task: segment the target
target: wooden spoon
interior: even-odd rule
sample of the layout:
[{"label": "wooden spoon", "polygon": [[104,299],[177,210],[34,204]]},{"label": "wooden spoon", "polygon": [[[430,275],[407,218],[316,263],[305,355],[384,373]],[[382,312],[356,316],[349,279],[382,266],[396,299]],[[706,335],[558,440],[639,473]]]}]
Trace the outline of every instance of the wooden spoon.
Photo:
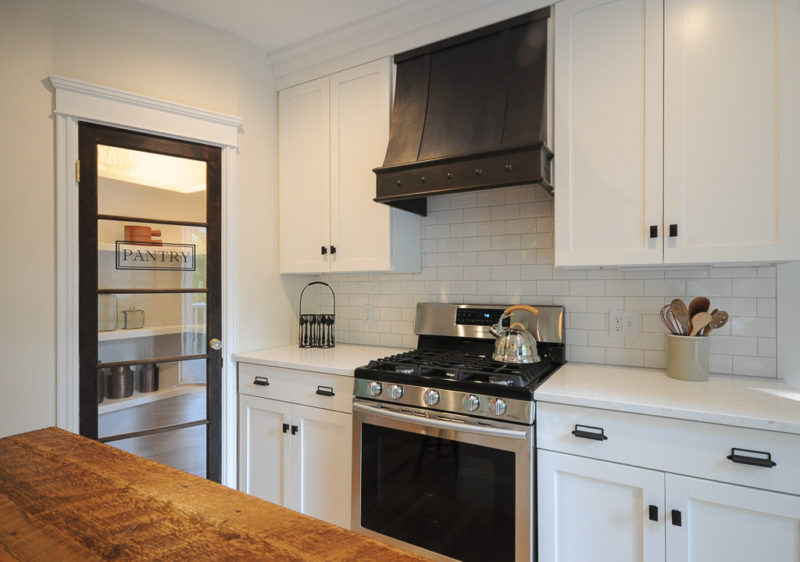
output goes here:
[{"label": "wooden spoon", "polygon": [[676,298],[671,301],[671,308],[673,315],[680,324],[681,326],[681,335],[688,335],[689,333],[690,319],[686,305],[681,299]]},{"label": "wooden spoon", "polygon": [[720,328],[726,324],[729,318],[728,312],[718,310],[714,309],[716,310],[712,314],[712,319],[703,331],[703,335],[708,335],[712,329],[716,329]]},{"label": "wooden spoon", "polygon": [[690,321],[689,332],[691,332],[693,328],[691,321],[694,317],[694,316],[700,312],[707,312],[710,306],[710,302],[708,298],[699,296],[691,300],[688,306],[688,314]]},{"label": "wooden spoon", "polygon": [[709,324],[713,320],[712,315],[707,312],[698,312],[691,320],[692,328],[689,334],[691,336],[695,336]]},{"label": "wooden spoon", "polygon": [[705,336],[709,334],[710,333],[712,329],[711,325],[713,322],[713,318],[715,314],[719,311],[716,307],[714,310],[709,313],[712,315],[712,322],[709,323],[703,330],[700,335]]}]

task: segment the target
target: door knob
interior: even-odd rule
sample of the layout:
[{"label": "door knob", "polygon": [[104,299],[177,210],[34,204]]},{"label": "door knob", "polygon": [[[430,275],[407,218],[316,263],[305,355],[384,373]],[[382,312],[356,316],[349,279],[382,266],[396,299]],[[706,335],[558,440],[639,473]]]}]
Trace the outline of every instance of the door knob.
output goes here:
[{"label": "door knob", "polygon": [[217,351],[221,350],[223,345],[221,340],[217,338],[212,338],[209,342],[209,346],[212,350]]}]

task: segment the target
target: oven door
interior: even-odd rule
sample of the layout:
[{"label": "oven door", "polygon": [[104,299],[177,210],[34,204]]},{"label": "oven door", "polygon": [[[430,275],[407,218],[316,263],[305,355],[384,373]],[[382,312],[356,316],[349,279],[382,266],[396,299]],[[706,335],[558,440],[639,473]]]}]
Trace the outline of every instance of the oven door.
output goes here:
[{"label": "oven door", "polygon": [[482,420],[480,426],[475,418],[384,404],[356,399],[353,408],[353,490],[352,529],[433,559],[481,560],[531,560],[533,555],[534,506],[533,501],[533,427]]}]

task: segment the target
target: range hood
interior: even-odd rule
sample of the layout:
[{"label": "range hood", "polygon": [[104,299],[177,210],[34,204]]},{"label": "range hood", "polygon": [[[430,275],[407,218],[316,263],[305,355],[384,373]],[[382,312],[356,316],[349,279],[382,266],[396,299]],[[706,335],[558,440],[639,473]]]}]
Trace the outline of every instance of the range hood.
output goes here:
[{"label": "range hood", "polygon": [[374,200],[422,215],[427,215],[427,196],[516,185],[539,184],[551,191],[550,172],[552,153],[545,145],[546,109],[547,25],[551,8],[545,8],[518,17],[396,55],[397,76],[389,142],[383,166],[373,169],[377,176],[377,195]]}]

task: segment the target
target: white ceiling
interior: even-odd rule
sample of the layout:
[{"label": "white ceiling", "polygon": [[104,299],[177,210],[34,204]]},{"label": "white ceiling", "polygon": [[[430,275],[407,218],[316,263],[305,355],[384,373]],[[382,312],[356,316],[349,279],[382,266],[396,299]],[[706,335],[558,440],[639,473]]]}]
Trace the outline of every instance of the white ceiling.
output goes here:
[{"label": "white ceiling", "polygon": [[406,4],[419,2],[419,0],[209,0],[138,0],[138,1],[217,28],[231,32],[242,37],[268,52],[393,9]]}]

